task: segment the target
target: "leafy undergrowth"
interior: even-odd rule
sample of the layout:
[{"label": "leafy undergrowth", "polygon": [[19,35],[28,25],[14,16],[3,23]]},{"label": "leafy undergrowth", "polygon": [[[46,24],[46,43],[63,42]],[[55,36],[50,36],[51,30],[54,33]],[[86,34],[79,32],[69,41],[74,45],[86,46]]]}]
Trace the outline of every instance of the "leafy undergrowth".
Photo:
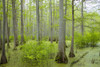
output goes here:
[{"label": "leafy undergrowth", "polygon": [[22,60],[28,62],[32,63],[41,64],[42,62],[42,64],[46,62],[55,58],[57,52],[57,48],[58,48],[56,43],[55,42],[51,44],[50,42],[46,41],[42,41],[38,43],[39,42],[31,40],[29,41],[25,44],[21,46],[22,51],[21,52],[22,56]]},{"label": "leafy undergrowth", "polygon": [[[29,41],[25,44],[21,46],[17,47],[17,50],[13,50],[13,43],[10,43],[10,47],[11,47],[7,52],[7,45],[6,48],[6,52],[8,63],[6,64],[2,64],[0,67],[34,67],[32,66],[39,67],[47,67],[51,65],[52,65],[52,61],[54,61],[55,54],[53,53],[57,53],[57,49],[58,49],[56,42],[55,41],[52,45],[49,41],[44,41],[40,42],[40,45],[37,45],[39,44],[35,41],[29,40],[31,41]],[[1,54],[1,51],[0,53]],[[0,56],[1,58],[1,55]]]},{"label": "leafy undergrowth", "polygon": [[[54,61],[54,58],[49,60],[43,61],[42,62],[38,64],[37,62],[27,61],[23,58],[25,58],[23,55],[23,50],[28,47],[25,47],[25,46],[20,50],[19,46],[17,49],[18,50],[13,50],[13,43],[10,43],[10,47],[12,47],[7,51],[6,49],[6,53],[8,62],[7,64],[2,64],[0,67],[70,67],[70,64],[74,61],[80,58],[85,52],[89,51],[89,53],[77,63],[72,66],[75,67],[98,67],[100,64],[100,56],[98,55],[99,53],[98,52],[100,51],[99,47],[94,48],[90,48],[78,49],[76,51],[76,48],[74,48],[76,57],[74,58],[68,58],[69,61],[68,64],[59,64]],[[68,46],[68,48],[66,50],[67,58],[70,50],[70,41],[66,41],[66,42]],[[45,43],[48,45],[49,43],[50,45],[50,43],[46,41]],[[46,52],[43,51],[42,53],[44,54]],[[57,46],[54,47],[57,48]],[[54,43],[56,44],[55,41]],[[47,48],[46,50],[48,50]],[[1,58],[1,54],[0,56]]]},{"label": "leafy undergrowth", "polygon": [[77,33],[75,37],[75,44],[77,48],[81,48],[92,47],[97,47],[98,46],[97,43],[99,42],[100,38],[99,36],[100,34],[99,32],[92,32],[90,33],[86,33],[85,36],[81,36],[83,35]]}]

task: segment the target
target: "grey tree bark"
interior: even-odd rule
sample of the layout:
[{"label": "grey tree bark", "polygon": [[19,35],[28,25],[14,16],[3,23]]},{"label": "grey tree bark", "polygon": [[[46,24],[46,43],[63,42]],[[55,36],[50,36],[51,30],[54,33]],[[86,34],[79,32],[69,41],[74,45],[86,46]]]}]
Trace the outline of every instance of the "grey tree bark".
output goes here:
[{"label": "grey tree bark", "polygon": [[[40,9],[41,14],[39,15],[41,15],[40,20],[40,40],[42,40],[43,32],[43,8]],[[41,6],[43,5],[43,0],[41,0],[41,4],[40,2]]]},{"label": "grey tree bark", "polygon": [[52,22],[52,1],[50,0],[50,17],[51,29],[51,33],[50,36],[51,34],[50,38],[52,44],[53,42],[53,33]]},{"label": "grey tree bark", "polygon": [[21,44],[23,44],[24,40],[24,34],[23,36],[24,31],[23,26],[24,28],[23,19],[23,0],[21,0]]},{"label": "grey tree bark", "polygon": [[[66,43],[66,38],[65,40],[66,32],[66,18],[64,18],[64,38],[65,48],[67,46]],[[65,0],[65,17],[67,13],[67,0]]]},{"label": "grey tree bark", "polygon": [[17,24],[16,15],[16,11],[15,4],[16,0],[12,0],[12,9],[13,21],[13,26],[14,38],[14,48],[15,50],[17,45],[18,47],[18,43],[17,32]]},{"label": "grey tree bark", "polygon": [[[1,31],[0,36],[0,51],[2,48],[2,37],[1,39],[2,33],[2,22],[0,18],[0,33]],[[2,1],[2,0],[0,2],[1,5]],[[1,18],[3,16],[1,15],[0,15]]]},{"label": "grey tree bark", "polygon": [[[56,32],[56,43],[58,43],[58,38],[59,40],[58,35],[58,28],[57,27],[55,28]],[[56,11],[56,18],[55,16],[56,24],[58,24],[58,20],[59,21],[57,17],[57,13],[58,9],[56,7],[55,13]],[[57,7],[59,5],[57,4],[54,6]],[[58,0],[55,0],[55,4],[57,1]]]},{"label": "grey tree bark", "polygon": [[5,8],[5,0],[1,0],[3,1],[3,39],[2,50],[1,63],[2,64],[8,63],[7,62],[7,60],[5,52],[5,26],[6,20],[5,22],[6,17]]},{"label": "grey tree bark", "polygon": [[74,50],[74,0],[72,0],[72,37],[71,46],[70,50],[69,57],[75,57]]},{"label": "grey tree bark", "polygon": [[0,21],[0,33],[1,31],[0,36],[0,51],[2,47],[2,43],[1,32],[2,34],[1,29],[1,19]]},{"label": "grey tree bark", "polygon": [[[30,24],[33,24],[32,19],[31,15],[32,17],[32,0],[29,0],[29,4],[30,2],[29,7],[29,17],[30,15],[29,20]],[[31,32],[33,28],[33,26],[31,26],[31,29],[30,27],[29,31],[32,36],[34,34]],[[32,37],[32,39],[33,39],[33,38]]]},{"label": "grey tree bark", "polygon": [[63,17],[64,17],[63,6],[63,0],[59,0],[60,2],[60,6],[59,4],[60,9],[59,10],[60,16],[59,29],[59,44],[58,51],[59,51],[56,57],[56,61],[59,63],[68,63],[68,61],[65,50],[64,47],[65,49],[64,38],[65,40],[64,36],[65,36],[64,32],[65,34],[64,29],[64,25],[65,23]]},{"label": "grey tree bark", "polygon": [[52,38],[54,42],[56,40],[55,33],[55,26],[54,28],[55,22],[55,14],[56,16],[55,11],[55,0],[53,0],[52,3],[52,31],[53,29],[52,34]]},{"label": "grey tree bark", "polygon": [[39,10],[39,0],[36,0],[36,15],[37,27],[37,41],[40,41],[40,23]]},{"label": "grey tree bark", "polygon": [[83,2],[85,1],[82,0],[81,12],[81,19],[82,17],[81,24],[81,30],[83,36],[84,34],[84,30],[83,19]]},{"label": "grey tree bark", "polygon": [[7,0],[7,13],[6,18],[6,22],[7,34],[7,47],[10,48],[9,41],[9,31],[8,20],[8,4],[9,0]]}]

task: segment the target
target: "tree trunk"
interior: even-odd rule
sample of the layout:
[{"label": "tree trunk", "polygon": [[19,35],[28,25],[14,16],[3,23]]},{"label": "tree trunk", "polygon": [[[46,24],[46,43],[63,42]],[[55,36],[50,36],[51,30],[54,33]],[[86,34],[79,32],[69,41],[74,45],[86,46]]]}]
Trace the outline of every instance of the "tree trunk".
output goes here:
[{"label": "tree trunk", "polygon": [[64,36],[65,36],[64,32],[65,34],[64,29],[64,25],[65,23],[63,17],[64,17],[63,14],[63,0],[60,0],[60,7],[59,5],[60,9],[59,10],[60,16],[59,29],[59,48],[58,49],[59,51],[56,57],[56,61],[59,63],[68,63],[68,61],[65,50],[64,48],[65,48],[64,40],[65,42],[64,38],[65,40]]},{"label": "tree trunk", "polygon": [[[42,40],[43,32],[42,34],[43,30],[43,27],[42,29],[43,25],[43,8],[41,8],[41,16],[40,20],[41,18],[40,22],[41,20],[40,27],[41,27],[40,30],[40,40]],[[41,0],[41,6],[43,6],[43,1]]]},{"label": "tree trunk", "polygon": [[5,22],[6,17],[5,8],[5,0],[3,0],[3,39],[2,50],[1,63],[2,64],[8,63],[7,62],[5,51],[5,26],[6,20]]},{"label": "tree trunk", "polygon": [[75,57],[74,50],[74,0],[72,0],[72,36],[71,47],[69,55],[69,57]]},{"label": "tree trunk", "polygon": [[16,23],[17,25],[16,15],[16,11],[15,4],[16,0],[12,0],[12,9],[13,21],[13,26],[14,38],[14,48],[15,50],[17,45],[18,47],[18,43],[17,32],[17,27]]},{"label": "tree trunk", "polygon": [[[64,18],[64,38],[66,37],[66,18]],[[67,7],[67,0],[65,0],[65,15],[66,17]],[[64,39],[64,44],[65,42],[65,49],[67,47],[66,43],[66,39]]]},{"label": "tree trunk", "polygon": [[51,35],[50,38],[52,44],[53,42],[53,33],[52,22],[52,1],[50,0],[50,17],[51,29]]},{"label": "tree trunk", "polygon": [[24,33],[23,26],[24,28],[23,21],[23,0],[21,0],[21,44],[23,44],[24,40],[24,36],[23,33]]},{"label": "tree trunk", "polygon": [[1,31],[0,36],[0,51],[2,47],[2,43],[1,32],[2,34],[1,29],[1,19],[0,21],[0,33]]},{"label": "tree trunk", "polygon": [[[2,48],[2,37],[1,39],[2,33],[2,29],[1,25],[2,27],[1,18],[0,20],[0,51]],[[3,1],[0,1],[0,5],[2,2]],[[0,15],[0,19],[2,16],[3,15]]]},{"label": "tree trunk", "polygon": [[39,0],[36,0],[36,14],[37,26],[37,41],[40,41],[40,24],[39,11]]},{"label": "tree trunk", "polygon": [[[30,15],[29,20],[30,24],[33,24],[32,19],[31,15],[32,17],[32,0],[29,0],[29,4],[30,2],[29,7],[29,15],[30,13],[29,17]],[[29,31],[31,35],[33,35],[32,30],[33,30],[33,26],[30,26],[30,31]],[[33,39],[33,38],[32,37],[32,39]]]},{"label": "tree trunk", "polygon": [[[57,27],[55,28],[56,32],[56,43],[58,43],[58,28]],[[58,24],[57,13],[58,9],[56,7],[55,13],[56,11],[56,18],[55,21],[56,19],[56,24]],[[54,6],[57,7],[57,4]],[[56,0],[55,0],[56,2],[55,3],[58,1]]]},{"label": "tree trunk", "polygon": [[84,30],[83,19],[83,0],[82,1],[81,12],[81,19],[82,17],[81,24],[81,30],[83,36],[84,34]]},{"label": "tree trunk", "polygon": [[[2,34],[1,27],[2,29],[1,25],[2,27],[1,22],[1,18],[0,20],[0,33],[1,31],[0,36],[0,51],[2,47],[2,41],[1,34],[2,36],[1,32]],[[1,0],[0,3],[1,5]],[[1,17],[1,14],[0,16]]]},{"label": "tree trunk", "polygon": [[52,33],[52,37],[53,41],[56,41],[55,34],[55,26],[54,28],[55,22],[55,0],[53,0],[52,3],[52,31],[53,29]]},{"label": "tree trunk", "polygon": [[7,12],[6,19],[6,23],[7,27],[6,25],[7,31],[7,47],[10,48],[9,41],[9,32],[8,21],[8,4],[9,0],[7,0]]}]

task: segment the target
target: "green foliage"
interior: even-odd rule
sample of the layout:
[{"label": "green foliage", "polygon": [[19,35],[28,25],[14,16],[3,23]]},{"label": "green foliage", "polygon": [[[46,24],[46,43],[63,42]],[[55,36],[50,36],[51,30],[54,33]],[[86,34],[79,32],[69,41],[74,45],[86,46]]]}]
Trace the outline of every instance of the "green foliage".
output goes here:
[{"label": "green foliage", "polygon": [[[24,40],[25,42],[33,39],[33,36],[32,35],[28,36],[24,35]],[[18,40],[21,41],[21,35],[18,35]],[[34,38],[35,39],[36,39],[35,35]]]},{"label": "green foliage", "polygon": [[66,46],[69,47],[71,46],[71,41],[70,40],[66,40]]},{"label": "green foliage", "polygon": [[[24,38],[25,42],[33,39],[33,38],[32,34],[31,36],[24,35]],[[34,36],[34,39],[36,39],[36,36]],[[21,37],[20,36],[20,38],[21,38]]]},{"label": "green foliage", "polygon": [[65,40],[71,40],[72,37],[70,36],[65,36]]},{"label": "green foliage", "polygon": [[51,44],[51,43],[47,41],[43,41],[39,43],[41,44],[36,43],[38,42],[36,41],[31,40],[29,41],[25,44],[22,46],[21,45],[22,51],[22,56],[24,60],[29,61],[30,59],[31,63],[33,61],[38,61],[38,62],[50,59],[53,59],[55,56],[56,51],[57,53],[57,44],[55,43]]},{"label": "green foliage", "polygon": [[9,40],[12,41],[14,40],[14,36],[9,36]]},{"label": "green foliage", "polygon": [[96,47],[98,45],[96,45],[99,40],[100,40],[99,33],[97,32],[90,32],[92,33],[88,33],[83,36],[82,35],[77,33],[75,36],[75,44],[77,48],[81,48],[90,47]]},{"label": "green foliage", "polygon": [[48,41],[49,40],[49,36],[45,36],[41,39],[44,41]]}]

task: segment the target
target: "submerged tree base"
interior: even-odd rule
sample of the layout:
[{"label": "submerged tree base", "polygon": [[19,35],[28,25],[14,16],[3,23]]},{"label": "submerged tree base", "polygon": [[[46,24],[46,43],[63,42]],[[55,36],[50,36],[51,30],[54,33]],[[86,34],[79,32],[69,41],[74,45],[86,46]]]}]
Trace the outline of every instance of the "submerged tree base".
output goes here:
[{"label": "submerged tree base", "polygon": [[75,54],[72,52],[70,52],[69,55],[69,57],[75,57]]},{"label": "submerged tree base", "polygon": [[55,59],[56,62],[59,63],[66,63],[67,64],[68,63],[68,59],[66,55],[62,56],[64,55],[62,53],[58,53]]},{"label": "submerged tree base", "polygon": [[1,59],[1,64],[3,64],[7,63],[7,61],[6,56],[2,56]]},{"label": "submerged tree base", "polygon": [[17,46],[14,46],[13,50],[17,50]]}]

